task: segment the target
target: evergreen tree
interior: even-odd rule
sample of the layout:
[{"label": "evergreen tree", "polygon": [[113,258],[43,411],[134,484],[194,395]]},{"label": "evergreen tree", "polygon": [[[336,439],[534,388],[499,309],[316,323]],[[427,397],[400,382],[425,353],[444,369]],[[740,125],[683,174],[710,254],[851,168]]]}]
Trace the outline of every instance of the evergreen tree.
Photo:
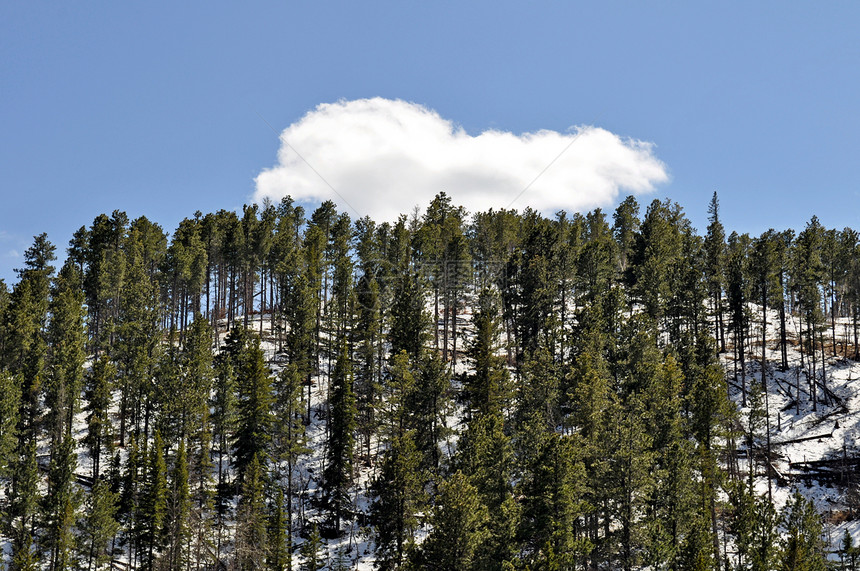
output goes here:
[{"label": "evergreen tree", "polygon": [[649,408],[652,412],[652,431],[656,456],[657,483],[651,501],[649,517],[650,529],[648,562],[652,564],[670,564],[678,557],[685,538],[690,529],[696,499],[693,481],[692,449],[686,437],[686,429],[681,396],[682,375],[674,358],[670,354],[665,360],[649,392]]},{"label": "evergreen tree", "polygon": [[354,381],[357,409],[357,431],[362,441],[361,445],[367,458],[371,456],[371,439],[377,428],[378,420],[376,415],[381,387],[381,358],[384,351],[382,331],[382,322],[383,310],[379,278],[381,277],[383,262],[380,242],[374,222],[366,217],[356,221],[357,252],[362,273],[355,288],[357,314],[354,331],[356,363]]},{"label": "evergreen tree", "polygon": [[189,525],[189,518],[191,510],[188,463],[185,441],[181,440],[175,459],[167,495],[167,507],[165,517],[164,534],[166,541],[166,565],[171,569],[181,569],[189,563],[188,545],[192,531]]},{"label": "evergreen tree", "polygon": [[80,289],[80,277],[77,269],[72,262],[66,262],[54,284],[49,310],[50,314],[50,321],[48,329],[49,355],[49,372],[45,399],[49,410],[48,417],[48,430],[56,447],[64,437],[71,436],[73,419],[77,409],[82,387],[85,341],[84,322],[83,293]]},{"label": "evergreen tree", "polygon": [[10,475],[15,463],[15,452],[17,444],[18,416],[21,403],[20,385],[14,376],[8,372],[0,370],[0,481],[5,481]]},{"label": "evergreen tree", "polygon": [[110,545],[121,527],[116,518],[118,507],[119,495],[110,489],[110,485],[106,480],[97,479],[86,501],[84,515],[80,524],[81,537],[80,560],[86,562],[86,569],[98,571],[105,568],[112,560]]},{"label": "evergreen tree", "polygon": [[627,196],[619,205],[613,215],[613,234],[617,245],[618,257],[618,269],[624,283],[630,283],[629,271],[635,255],[636,242],[640,224],[638,203],[634,196]]},{"label": "evergreen tree", "polygon": [[325,562],[321,552],[323,545],[319,532],[317,524],[313,522],[308,536],[301,546],[300,553],[302,560],[299,568],[303,571],[317,571],[325,567]]},{"label": "evergreen tree", "polygon": [[705,257],[705,274],[708,290],[712,298],[712,310],[716,320],[716,333],[719,344],[720,352],[726,352],[725,333],[723,315],[723,291],[725,275],[726,254],[725,231],[719,217],[719,203],[716,190],[708,207],[709,219],[709,224],[707,228],[707,234],[704,241]]},{"label": "evergreen tree", "polygon": [[403,565],[407,552],[414,546],[414,535],[419,523],[418,513],[426,503],[424,488],[425,479],[421,467],[421,455],[414,444],[414,431],[404,431],[393,436],[383,457],[379,476],[373,481],[372,492],[376,498],[370,510],[370,521],[375,530],[376,556],[376,566],[382,570],[399,569]]},{"label": "evergreen tree", "polygon": [[105,452],[110,453],[111,449],[112,425],[109,413],[112,399],[111,393],[116,370],[107,356],[102,356],[94,362],[86,377],[87,386],[85,391],[87,419],[87,433],[83,442],[87,446],[92,462],[92,476],[94,480],[99,478],[100,474],[101,459]]},{"label": "evergreen tree", "polygon": [[119,305],[122,299],[121,291],[125,277],[125,257],[122,252],[127,236],[128,216],[119,210],[113,212],[111,217],[101,214],[95,218],[89,231],[86,236],[86,243],[83,247],[83,258],[86,267],[83,283],[87,306],[89,315],[87,321],[93,352],[98,353],[112,344],[112,328],[119,313]]},{"label": "evergreen tree", "polygon": [[719,565],[715,564],[713,553],[713,544],[706,514],[699,512],[694,515],[690,529],[684,540],[678,559],[678,568],[694,571],[707,571],[719,569]]},{"label": "evergreen tree", "polygon": [[503,294],[508,298],[505,302],[510,308],[517,345],[517,364],[521,367],[525,359],[541,345],[554,353],[552,342],[556,335],[549,335],[554,329],[556,316],[554,310],[560,282],[556,273],[559,267],[555,258],[559,245],[558,228],[529,209],[523,215],[523,238],[521,249],[508,260],[508,284]]},{"label": "evergreen tree", "polygon": [[656,326],[663,325],[667,310],[667,305],[675,292],[673,280],[681,259],[683,215],[679,206],[667,200],[662,203],[655,199],[649,206],[642,222],[640,239],[637,245],[635,260],[635,290],[644,306],[646,313]]},{"label": "evergreen tree", "polygon": [[779,570],[797,570],[822,571],[827,568],[826,553],[822,533],[822,525],[820,516],[816,511],[813,503],[802,496],[796,489],[790,501],[786,505],[783,511],[782,522],[787,531],[786,535],[782,540],[781,551],[779,557]]},{"label": "evergreen tree", "polygon": [[618,466],[618,470],[611,473],[606,480],[610,487],[609,498],[614,497],[618,505],[618,519],[620,526],[617,542],[617,549],[611,546],[608,550],[610,560],[615,552],[621,567],[628,571],[640,564],[648,541],[647,513],[649,506],[649,496],[655,482],[652,472],[655,456],[652,446],[652,437],[646,430],[646,425],[642,418],[646,416],[640,395],[632,395],[628,399],[623,411],[619,411],[621,417],[609,431],[608,438],[619,443],[617,450],[610,460]]},{"label": "evergreen tree", "polygon": [[266,515],[264,489],[266,477],[265,469],[260,459],[262,454],[254,454],[248,464],[242,485],[242,489],[237,516],[237,527],[235,551],[237,568],[243,571],[251,571],[263,568],[267,551],[267,540]]},{"label": "evergreen tree", "polygon": [[17,571],[30,571],[38,568],[39,554],[35,547],[35,541],[37,534],[37,519],[39,503],[39,494],[38,490],[39,480],[35,441],[31,440],[24,448],[23,454],[17,454],[13,457],[11,486],[7,493],[8,503],[5,526],[11,539],[11,568]]},{"label": "evergreen tree", "polygon": [[192,457],[191,470],[189,476],[189,484],[191,492],[191,506],[189,527],[191,528],[193,558],[197,569],[212,562],[211,554],[214,550],[212,529],[214,509],[213,470],[212,455],[213,451],[209,409],[207,405],[200,420],[202,428],[198,434],[197,448]]},{"label": "evergreen tree", "polygon": [[24,456],[28,442],[35,440],[42,419],[43,407],[42,395],[45,387],[47,374],[48,349],[46,329],[48,325],[50,282],[54,267],[49,263],[55,259],[55,248],[47,239],[45,233],[35,237],[33,245],[26,250],[24,268],[17,270],[20,279],[12,291],[5,313],[4,330],[6,337],[3,342],[4,353],[0,358],[6,370],[16,376],[21,388],[20,410],[18,415],[18,454]]},{"label": "evergreen tree", "polygon": [[451,408],[451,375],[450,370],[437,353],[427,353],[418,361],[414,389],[411,394],[408,406],[411,413],[411,421],[416,429],[415,442],[423,457],[422,466],[432,474],[438,471],[441,461],[440,443],[450,432],[445,420]]},{"label": "evergreen tree", "polygon": [[149,448],[145,484],[141,499],[139,520],[137,523],[140,527],[140,542],[138,546],[140,560],[144,569],[151,570],[156,567],[156,558],[159,554],[163,545],[163,534],[167,516],[168,502],[167,470],[164,455],[164,447],[160,433],[156,432],[155,437]]},{"label": "evergreen tree", "polygon": [[[285,565],[291,566],[293,542],[293,520],[295,485],[295,474],[299,458],[312,451],[307,445],[305,426],[302,421],[301,398],[302,382],[300,371],[293,363],[279,373],[277,380],[276,412],[277,416],[273,441],[274,456],[277,461],[275,471],[282,470],[277,466],[286,461],[286,486],[278,485],[278,494],[282,495],[286,488],[286,506],[283,506],[283,498],[277,499],[278,513],[285,512],[286,522],[284,523],[286,539],[285,555],[286,559]],[[280,478],[283,483],[284,474],[280,474]]]},{"label": "evergreen tree", "polygon": [[66,436],[55,450],[48,471],[48,493],[42,498],[42,508],[44,533],[40,539],[40,544],[49,554],[49,566],[51,570],[63,571],[74,568],[76,562],[74,557],[76,540],[74,529],[79,516],[78,511],[81,501],[81,493],[74,481],[77,462],[75,451],[75,442],[70,436]]},{"label": "evergreen tree", "polygon": [[402,349],[411,357],[416,360],[424,348],[427,336],[427,316],[424,311],[423,294],[418,275],[404,267],[403,272],[395,283],[394,296],[390,313],[391,327],[388,335],[391,346],[391,354],[396,356]]},{"label": "evergreen tree", "polygon": [[217,472],[217,490],[215,498],[216,520],[216,544],[215,548],[216,558],[220,564],[222,537],[225,527],[225,521],[229,516],[232,494],[229,467],[232,457],[230,442],[236,426],[236,369],[234,356],[243,343],[241,329],[235,327],[228,336],[226,346],[216,358],[216,374],[212,407],[212,420],[213,436],[218,457]]},{"label": "evergreen tree", "polygon": [[735,537],[739,566],[757,571],[765,571],[775,568],[779,540],[777,526],[777,515],[771,501],[765,496],[758,495],[751,486],[739,482],[730,490],[731,504],[735,507],[730,519],[731,529]]},{"label": "evergreen tree", "polygon": [[502,416],[496,413],[484,415],[473,420],[458,442],[458,448],[455,465],[466,475],[477,490],[482,502],[493,516],[488,520],[488,534],[477,555],[477,566],[482,569],[500,569],[503,562],[514,560],[517,550],[517,533],[520,522],[520,507],[515,499],[513,487],[514,457],[511,441],[504,431]]},{"label": "evergreen tree", "polygon": [[479,295],[477,310],[473,319],[475,334],[467,353],[474,365],[474,372],[465,378],[465,394],[472,415],[497,413],[506,411],[509,407],[511,390],[508,372],[504,363],[504,358],[497,355],[499,330],[497,297],[488,289],[483,289]]},{"label": "evergreen tree", "polygon": [[200,438],[200,433],[204,429],[203,417],[208,414],[205,410],[209,406],[208,399],[212,390],[213,364],[212,346],[208,323],[200,313],[196,313],[189,329],[179,360],[181,380],[184,386],[182,393],[184,397],[179,407],[181,421],[180,426],[180,438],[187,437]]},{"label": "evergreen tree", "polygon": [[747,400],[746,356],[747,335],[749,317],[747,310],[747,305],[749,301],[749,285],[746,278],[748,274],[747,267],[748,263],[750,239],[748,235],[742,235],[732,232],[728,240],[727,268],[727,293],[730,316],[730,322],[729,329],[733,335],[735,358],[735,383],[737,379],[739,366],[740,373],[742,400],[742,406],[746,406]]},{"label": "evergreen tree", "polygon": [[353,466],[355,415],[355,400],[352,389],[352,366],[345,341],[341,341],[339,353],[332,378],[329,438],[322,486],[323,500],[328,516],[328,522],[334,535],[339,535],[342,521],[350,512],[351,501],[349,492],[353,482]]},{"label": "evergreen tree", "polygon": [[275,492],[272,496],[269,505],[267,529],[268,533],[268,550],[266,558],[267,568],[276,571],[282,571],[292,568],[292,543],[291,532],[288,528],[290,515],[285,509],[285,500],[282,486],[274,484]]},{"label": "evergreen tree", "polygon": [[424,568],[448,571],[457,571],[471,568],[478,550],[486,535],[486,525],[489,515],[485,506],[481,503],[476,489],[461,472],[457,472],[440,485],[436,503],[430,519],[432,530],[422,546],[420,562]]},{"label": "evergreen tree", "polygon": [[843,535],[841,546],[840,554],[842,569],[850,571],[855,571],[856,569],[857,548],[855,547],[853,537],[847,528]]},{"label": "evergreen tree", "polygon": [[145,457],[137,445],[137,441],[132,437],[130,441],[124,469],[121,478],[121,489],[119,513],[125,535],[124,539],[128,549],[128,560],[133,562],[138,553],[143,531],[142,485],[146,477]]},{"label": "evergreen tree", "polygon": [[[272,411],[274,400],[270,375],[264,362],[259,340],[250,333],[243,333],[246,337],[244,344],[235,355],[235,370],[237,374],[237,427],[234,440],[235,456],[235,465],[241,481],[244,477],[244,472],[253,457],[258,455],[263,460],[267,458],[272,436],[272,426],[273,422]],[[234,350],[228,345],[228,352]]]},{"label": "evergreen tree", "polygon": [[[817,410],[818,396],[818,377],[816,351],[818,334],[824,325],[824,318],[821,308],[821,290],[824,268],[821,256],[824,239],[824,230],[817,217],[814,216],[797,238],[794,249],[793,272],[793,281],[797,296],[797,303],[806,329],[801,331],[803,337],[802,350],[807,360],[807,366],[811,366],[809,391],[813,406],[813,410]],[[822,385],[826,382],[822,371]]]},{"label": "evergreen tree", "polygon": [[120,445],[125,445],[127,432],[132,429],[138,439],[143,432],[145,439],[151,434],[149,425],[153,413],[152,382],[161,347],[159,332],[159,303],[157,286],[147,275],[147,266],[144,254],[144,244],[138,241],[129,241],[127,263],[122,272],[127,272],[128,279],[116,286],[115,300],[111,302],[118,307],[110,310],[111,314],[110,321],[102,325],[102,333],[108,336],[111,346],[110,354],[118,369],[120,396],[120,420],[119,435]]}]

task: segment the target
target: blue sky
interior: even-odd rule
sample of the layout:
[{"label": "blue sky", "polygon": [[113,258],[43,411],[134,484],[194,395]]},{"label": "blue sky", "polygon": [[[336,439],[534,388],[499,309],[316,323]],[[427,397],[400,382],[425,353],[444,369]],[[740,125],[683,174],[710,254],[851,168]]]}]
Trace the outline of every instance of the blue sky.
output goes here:
[{"label": "blue sky", "polygon": [[[75,229],[116,208],[153,219],[169,230],[196,210],[236,209],[253,198],[260,173],[279,165],[279,139],[269,126],[292,135],[319,105],[375,98],[413,102],[472,138],[488,130],[521,134],[548,130],[571,136],[573,127],[593,126],[621,141],[650,142],[649,156],[664,165],[668,178],[651,177],[653,190],[638,197],[643,206],[654,197],[678,200],[698,229],[704,230],[709,195],[718,190],[726,227],[756,234],[768,228],[801,227],[815,213],[827,227],[859,226],[855,206],[860,196],[860,130],[860,4],[844,2],[670,3],[654,2],[280,3],[44,3],[11,1],[0,4],[0,275],[10,282],[33,235],[43,231],[63,250]],[[320,174],[350,178],[324,162]],[[529,203],[528,190],[518,205]]]}]

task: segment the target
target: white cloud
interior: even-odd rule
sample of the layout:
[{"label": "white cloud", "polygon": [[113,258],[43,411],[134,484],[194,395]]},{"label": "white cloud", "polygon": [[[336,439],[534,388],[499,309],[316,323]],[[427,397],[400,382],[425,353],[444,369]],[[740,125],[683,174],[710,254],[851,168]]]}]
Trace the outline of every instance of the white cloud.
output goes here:
[{"label": "white cloud", "polygon": [[[424,106],[403,101],[374,98],[320,105],[283,131],[277,166],[262,171],[256,178],[256,202],[268,197],[277,203],[286,194],[297,200],[315,202],[331,199],[352,216],[370,214],[373,218],[392,220],[400,213],[410,213],[416,204],[423,209],[438,192],[446,191],[456,205],[463,205],[471,212],[511,207],[522,210],[526,205],[549,215],[559,210],[580,211],[611,204],[621,192],[646,193],[669,179],[666,166],[654,156],[654,144],[625,138],[598,127],[577,127],[567,134],[546,130],[519,135],[493,130],[474,136]],[[537,180],[514,202],[514,199],[538,176]]]}]

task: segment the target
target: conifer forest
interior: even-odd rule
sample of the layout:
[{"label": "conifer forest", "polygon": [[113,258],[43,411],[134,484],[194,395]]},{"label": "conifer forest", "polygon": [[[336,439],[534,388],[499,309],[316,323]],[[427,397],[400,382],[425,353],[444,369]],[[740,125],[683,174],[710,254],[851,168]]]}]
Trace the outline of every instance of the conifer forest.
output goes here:
[{"label": "conifer forest", "polygon": [[715,193],[706,230],[695,230],[680,205],[664,199],[641,205],[629,196],[613,211],[545,216],[531,209],[469,213],[441,192],[428,206],[388,223],[351,215],[327,201],[311,212],[290,199],[187,217],[171,232],[146,218],[104,213],[75,232],[65,247],[37,234],[12,285],[0,282],[0,566],[8,570],[316,570],[320,569],[541,570],[791,570],[856,569],[860,534],[860,399],[860,233],[851,229],[827,229],[813,216],[804,228],[741,235],[723,227]]}]

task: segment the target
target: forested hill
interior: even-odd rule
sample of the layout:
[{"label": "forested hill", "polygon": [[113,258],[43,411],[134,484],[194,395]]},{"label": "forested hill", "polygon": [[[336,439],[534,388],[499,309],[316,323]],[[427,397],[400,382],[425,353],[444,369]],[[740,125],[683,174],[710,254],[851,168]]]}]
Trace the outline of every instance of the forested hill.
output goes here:
[{"label": "forested hill", "polygon": [[309,213],[291,201],[185,218],[172,234],[143,217],[131,221],[123,212],[99,216],[70,239],[65,264],[55,270],[55,247],[44,234],[36,237],[11,288],[0,282],[0,546],[7,569],[588,569],[823,569],[825,556],[853,566],[858,457],[854,430],[860,300],[860,242],[857,231],[825,229],[814,216],[805,228],[752,236],[724,230],[715,193],[705,234],[696,232],[677,203],[654,201],[644,210],[629,196],[615,211],[545,217],[531,210],[469,213],[440,193],[421,215],[380,223],[338,212],[330,201]]}]

